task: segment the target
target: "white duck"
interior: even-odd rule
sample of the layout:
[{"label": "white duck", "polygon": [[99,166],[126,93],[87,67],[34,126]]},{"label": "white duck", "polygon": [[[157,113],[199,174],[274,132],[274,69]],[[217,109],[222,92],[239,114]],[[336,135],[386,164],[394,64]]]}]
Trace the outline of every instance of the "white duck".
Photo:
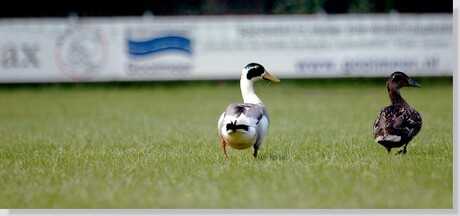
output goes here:
[{"label": "white duck", "polygon": [[226,145],[230,145],[233,149],[246,149],[253,146],[254,150],[253,156],[257,158],[258,151],[267,133],[270,122],[268,113],[262,101],[256,94],[253,87],[253,82],[263,79],[275,82],[280,82],[280,80],[268,73],[262,65],[255,63],[250,63],[243,68],[240,80],[240,87],[244,103],[238,103],[230,104],[222,114],[218,121],[218,129],[225,157],[227,158]]}]

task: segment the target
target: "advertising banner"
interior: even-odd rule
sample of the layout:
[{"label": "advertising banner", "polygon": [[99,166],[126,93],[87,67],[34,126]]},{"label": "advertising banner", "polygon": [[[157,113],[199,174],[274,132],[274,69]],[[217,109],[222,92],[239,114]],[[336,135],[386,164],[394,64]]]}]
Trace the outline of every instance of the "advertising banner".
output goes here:
[{"label": "advertising banner", "polygon": [[404,14],[358,15],[348,14],[342,15],[217,16],[141,17],[30,19],[0,19],[0,83],[43,82],[84,82],[107,81],[158,80],[205,80],[238,79],[242,68],[250,62],[259,62],[271,72],[281,78],[340,77],[366,77],[387,76],[397,70],[405,72],[411,76],[453,76],[453,31],[451,14]]}]

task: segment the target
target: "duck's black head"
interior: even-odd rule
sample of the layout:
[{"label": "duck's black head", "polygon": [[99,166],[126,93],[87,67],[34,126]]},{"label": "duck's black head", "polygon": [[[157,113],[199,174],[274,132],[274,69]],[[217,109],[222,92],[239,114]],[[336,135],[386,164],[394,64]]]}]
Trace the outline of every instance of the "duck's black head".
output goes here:
[{"label": "duck's black head", "polygon": [[396,71],[390,76],[387,82],[387,86],[389,89],[398,90],[403,87],[405,86],[420,87],[421,85],[410,78],[404,73],[399,71]]},{"label": "duck's black head", "polygon": [[262,78],[262,76],[265,72],[266,71],[264,67],[261,65],[257,63],[250,63],[244,67],[244,71],[246,71],[246,77],[249,81],[250,80],[254,78]]},{"label": "duck's black head", "polygon": [[279,82],[281,81],[277,78],[268,73],[265,68],[261,65],[257,63],[250,63],[244,67],[242,73],[242,79],[245,78],[248,80],[253,80],[253,81],[262,79],[269,80],[275,82]]}]

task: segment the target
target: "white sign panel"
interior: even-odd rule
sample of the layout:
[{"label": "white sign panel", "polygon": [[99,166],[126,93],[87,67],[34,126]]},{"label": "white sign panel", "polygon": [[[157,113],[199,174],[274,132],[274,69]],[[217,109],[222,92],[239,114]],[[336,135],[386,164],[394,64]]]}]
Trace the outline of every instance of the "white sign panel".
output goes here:
[{"label": "white sign panel", "polygon": [[261,63],[271,72],[281,78],[386,76],[397,70],[403,71],[413,76],[451,76],[453,72],[453,61],[452,14],[440,14],[404,15],[392,15],[254,16],[212,16],[123,18],[47,19],[0,19],[0,82],[69,82],[92,81],[235,79],[239,78],[240,71],[247,63],[255,62]]}]

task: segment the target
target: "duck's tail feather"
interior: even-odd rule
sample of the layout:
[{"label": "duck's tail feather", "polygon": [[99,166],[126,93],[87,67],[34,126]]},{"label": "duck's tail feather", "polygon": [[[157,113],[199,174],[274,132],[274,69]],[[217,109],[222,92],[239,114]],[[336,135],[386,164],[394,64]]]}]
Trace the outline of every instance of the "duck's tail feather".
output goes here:
[{"label": "duck's tail feather", "polygon": [[248,131],[249,127],[248,125],[240,124],[242,125],[237,125],[237,121],[236,120],[232,122],[232,120],[230,123],[226,124],[226,128],[228,132],[230,130],[235,131],[239,129],[242,129],[246,131]]}]

